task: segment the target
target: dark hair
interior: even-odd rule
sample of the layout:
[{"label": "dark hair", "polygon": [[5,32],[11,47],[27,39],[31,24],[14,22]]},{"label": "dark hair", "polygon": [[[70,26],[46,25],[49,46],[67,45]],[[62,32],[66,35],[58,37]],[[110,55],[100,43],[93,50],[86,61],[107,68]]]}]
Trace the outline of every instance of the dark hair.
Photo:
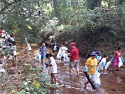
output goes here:
[{"label": "dark hair", "polygon": [[116,48],[119,50],[121,50],[121,47]]},{"label": "dark hair", "polygon": [[65,43],[60,44],[63,45],[65,45]]},{"label": "dark hair", "polygon": [[103,55],[103,57],[107,57],[108,56],[105,52]]},{"label": "dark hair", "polygon": [[52,56],[52,54],[51,53],[47,53],[46,56],[47,58]]}]

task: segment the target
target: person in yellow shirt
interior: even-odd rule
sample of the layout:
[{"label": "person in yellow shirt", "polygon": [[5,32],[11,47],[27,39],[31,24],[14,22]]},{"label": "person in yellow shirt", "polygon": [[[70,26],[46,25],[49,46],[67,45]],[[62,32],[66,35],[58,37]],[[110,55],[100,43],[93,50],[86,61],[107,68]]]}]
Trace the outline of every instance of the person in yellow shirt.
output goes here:
[{"label": "person in yellow shirt", "polygon": [[[94,78],[95,80],[94,75],[95,73],[97,68],[98,62],[99,61],[95,58],[96,54],[97,53],[93,52],[91,53],[91,57],[87,59],[86,64],[86,65],[88,69],[88,73],[90,77],[90,78],[94,84]],[[89,81],[85,82],[84,87],[85,90],[86,88],[86,87],[89,82],[87,82]]]}]

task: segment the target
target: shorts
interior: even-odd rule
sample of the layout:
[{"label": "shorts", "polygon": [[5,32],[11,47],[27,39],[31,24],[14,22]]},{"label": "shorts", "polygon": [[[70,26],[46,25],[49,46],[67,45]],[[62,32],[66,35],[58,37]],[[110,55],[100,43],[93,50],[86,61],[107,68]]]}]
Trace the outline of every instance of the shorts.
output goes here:
[{"label": "shorts", "polygon": [[78,69],[79,67],[79,60],[73,60],[75,61],[70,61],[69,64],[69,66],[71,69],[75,67],[76,68]]},{"label": "shorts", "polygon": [[16,55],[14,55],[13,58],[16,58]]},{"label": "shorts", "polygon": [[45,57],[45,55],[41,55],[41,59],[44,59]]}]

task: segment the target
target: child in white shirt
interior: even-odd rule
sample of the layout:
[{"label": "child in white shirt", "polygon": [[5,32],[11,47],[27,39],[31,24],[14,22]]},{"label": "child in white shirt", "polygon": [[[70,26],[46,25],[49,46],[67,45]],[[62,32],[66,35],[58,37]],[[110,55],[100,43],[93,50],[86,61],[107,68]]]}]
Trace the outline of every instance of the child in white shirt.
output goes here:
[{"label": "child in white shirt", "polygon": [[48,62],[44,64],[47,66],[49,66],[51,75],[51,82],[52,84],[56,84],[56,78],[55,74],[57,73],[57,65],[54,59],[55,58],[53,58],[51,53],[47,53],[46,56],[46,57],[48,60]]},{"label": "child in white shirt", "polygon": [[65,47],[62,43],[61,46],[57,55],[57,58],[61,59],[61,62],[65,62],[65,58],[67,58],[67,56],[66,52],[68,49],[69,48]]},{"label": "child in white shirt", "polygon": [[105,73],[106,72],[105,68],[106,62],[108,58],[108,57],[105,53],[102,59],[99,63],[98,67],[97,67],[100,72]]}]

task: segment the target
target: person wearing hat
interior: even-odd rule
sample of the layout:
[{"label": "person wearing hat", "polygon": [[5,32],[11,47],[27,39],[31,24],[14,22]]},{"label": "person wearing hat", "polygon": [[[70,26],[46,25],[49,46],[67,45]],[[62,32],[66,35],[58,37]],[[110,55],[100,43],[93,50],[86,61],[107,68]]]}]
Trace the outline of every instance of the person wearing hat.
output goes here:
[{"label": "person wearing hat", "polygon": [[77,74],[78,77],[79,75],[79,52],[77,48],[75,43],[73,41],[70,45],[71,48],[69,56],[70,57],[69,68],[69,74],[71,77],[72,73],[72,69],[75,67]]},{"label": "person wearing hat", "polygon": [[[97,53],[93,52],[91,53],[91,57],[87,59],[86,64],[86,65],[88,69],[88,73],[90,77],[90,78],[94,84],[94,82],[95,77],[94,79],[95,75],[94,75],[96,71],[98,63],[98,60],[95,58],[96,54]],[[85,82],[84,87],[86,90],[86,87],[89,82],[87,82],[89,81]]]}]

